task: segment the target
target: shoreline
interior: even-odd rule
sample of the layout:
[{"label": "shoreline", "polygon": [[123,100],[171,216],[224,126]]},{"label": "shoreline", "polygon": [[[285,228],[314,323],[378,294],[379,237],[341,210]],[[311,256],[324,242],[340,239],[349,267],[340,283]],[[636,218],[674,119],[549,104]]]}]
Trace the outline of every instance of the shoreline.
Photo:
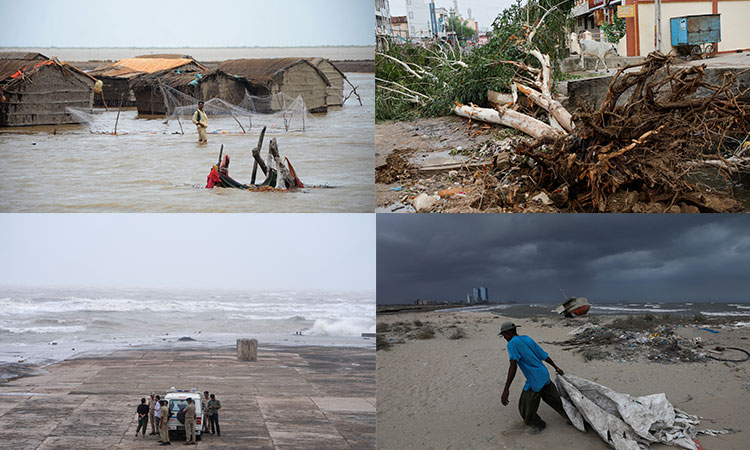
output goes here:
[{"label": "shoreline", "polygon": [[[123,348],[115,348],[99,350],[83,351],[61,359],[48,359],[30,362],[21,361],[15,362],[0,362],[0,388],[4,383],[43,373],[46,368],[55,364],[83,359],[91,359],[102,358],[117,352],[158,351],[195,351],[236,350],[236,344],[213,344],[200,346],[196,340],[183,342],[178,340],[168,344],[149,344],[139,345]],[[375,339],[368,337],[361,337],[362,345],[355,345],[350,338],[346,337],[349,342],[335,343],[309,343],[305,344],[298,342],[275,342],[263,344],[259,340],[258,351],[265,350],[269,351],[301,348],[352,349],[374,349]]]},{"label": "shoreline", "polygon": [[[24,377],[0,385],[0,397],[4,400],[0,418],[12,432],[1,432],[4,444],[16,449],[35,448],[75,449],[80,448],[143,448],[157,445],[155,436],[133,438],[136,426],[135,409],[139,400],[150,392],[164,393],[173,386],[179,389],[197,388],[215,393],[222,403],[221,438],[206,436],[196,446],[235,448],[375,448],[375,349],[342,347],[296,346],[280,348],[259,346],[257,362],[237,361],[234,349],[124,350],[101,356],[62,361],[48,366],[43,374]],[[33,410],[34,420],[29,420],[29,412]]]},{"label": "shoreline", "polygon": [[[686,317],[656,315],[651,319],[629,315],[586,316],[573,319],[549,317],[512,318],[488,312],[442,311],[378,315],[378,425],[378,446],[383,449],[408,448],[515,448],[538,449],[555,448],[604,449],[608,446],[595,432],[582,433],[570,426],[546,404],[540,405],[539,414],[549,425],[540,435],[530,436],[516,408],[525,377],[519,373],[511,386],[509,406],[502,406],[500,399],[509,364],[505,341],[497,335],[502,321],[510,320],[519,325],[519,334],[531,336],[566,373],[589,379],[622,393],[638,396],[664,392],[675,407],[703,417],[697,429],[734,429],[738,432],[721,436],[697,436],[703,448],[728,449],[741,448],[746,438],[746,405],[750,400],[750,361],[738,362],[718,361],[704,357],[697,361],[697,354],[726,356],[741,359],[742,353],[730,349],[734,347],[750,350],[750,326],[733,327],[736,317],[718,317],[708,326],[690,324]],[[669,447],[654,445],[651,449],[665,449]],[[431,328],[433,333],[421,332],[425,327]],[[718,353],[715,347],[729,348]],[[548,368],[553,379],[554,371]]]}]

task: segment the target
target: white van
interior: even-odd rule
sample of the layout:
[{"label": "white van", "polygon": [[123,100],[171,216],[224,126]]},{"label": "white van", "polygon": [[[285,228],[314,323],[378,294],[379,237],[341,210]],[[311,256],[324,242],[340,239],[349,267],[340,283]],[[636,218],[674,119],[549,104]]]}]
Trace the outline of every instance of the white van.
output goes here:
[{"label": "white van", "polygon": [[[177,418],[177,413],[187,406],[187,398],[191,398],[195,406],[196,414],[196,425],[195,427],[196,441],[201,440],[201,431],[205,418],[201,406],[201,394],[194,388],[190,390],[179,390],[172,387],[164,398],[168,403],[169,416],[168,423],[168,428],[170,435],[170,440],[172,434],[180,431],[184,433],[185,427]],[[161,419],[164,420],[164,415],[161,415]]]}]

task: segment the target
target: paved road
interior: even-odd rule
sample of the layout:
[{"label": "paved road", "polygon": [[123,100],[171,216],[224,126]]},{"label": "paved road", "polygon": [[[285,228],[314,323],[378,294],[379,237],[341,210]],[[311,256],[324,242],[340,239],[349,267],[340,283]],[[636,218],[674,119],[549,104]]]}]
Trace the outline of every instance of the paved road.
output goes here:
[{"label": "paved road", "polygon": [[375,350],[371,349],[297,347],[274,349],[260,349],[257,362],[238,362],[234,349],[171,351],[119,351],[103,357],[70,360],[49,366],[45,374],[17,379],[0,386],[0,449],[128,449],[158,447],[155,436],[134,438],[136,425],[135,410],[139,400],[151,391],[162,393],[172,387],[214,391],[222,403],[221,418],[222,438],[206,436],[195,448],[270,449],[302,449],[306,448],[351,449],[375,448]]}]

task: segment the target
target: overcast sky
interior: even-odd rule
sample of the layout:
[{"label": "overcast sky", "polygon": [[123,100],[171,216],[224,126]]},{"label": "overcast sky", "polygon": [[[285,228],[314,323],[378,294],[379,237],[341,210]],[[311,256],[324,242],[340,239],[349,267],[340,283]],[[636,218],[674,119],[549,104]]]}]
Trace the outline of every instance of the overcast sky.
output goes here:
[{"label": "overcast sky", "polygon": [[[479,28],[489,28],[499,13],[514,3],[512,0],[458,0],[458,8],[460,13],[464,18],[468,18],[468,9],[472,9],[472,15],[479,23]],[[392,16],[406,16],[406,0],[390,0],[389,4]],[[435,0],[436,7],[443,7],[449,10],[454,6],[453,0]],[[415,1],[423,1],[429,4],[429,0],[412,0]]]},{"label": "overcast sky", "polygon": [[249,0],[131,0],[125,1],[95,0],[0,0],[0,46],[35,47],[180,47],[277,46],[374,45],[374,3],[370,0],[275,0],[271,1]]},{"label": "overcast sky", "polygon": [[103,287],[269,289],[286,288],[355,289],[372,290],[375,286],[375,219],[373,214],[2,214],[0,218],[0,286]]},{"label": "overcast sky", "polygon": [[488,286],[490,301],[508,301],[554,303],[562,299],[560,288],[569,296],[583,296],[594,302],[633,301],[717,301],[750,302],[750,215],[662,215],[658,214],[636,215],[518,214],[395,215],[379,214],[377,220],[377,303],[410,303],[419,298],[442,300],[464,300],[472,287]]}]

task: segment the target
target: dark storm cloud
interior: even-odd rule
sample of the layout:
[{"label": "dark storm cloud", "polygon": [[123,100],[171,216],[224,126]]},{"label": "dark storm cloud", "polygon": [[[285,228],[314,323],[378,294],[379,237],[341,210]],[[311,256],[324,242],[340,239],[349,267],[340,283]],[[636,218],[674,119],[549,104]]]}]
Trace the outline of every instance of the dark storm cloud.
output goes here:
[{"label": "dark storm cloud", "polygon": [[585,296],[596,302],[625,300],[632,301],[750,301],[750,215],[645,215],[505,214],[421,215],[378,215],[377,219],[377,295],[379,303],[409,303],[418,298],[461,300],[472,287],[487,286],[493,301],[552,302],[562,298],[558,288],[563,288],[568,295]]}]

